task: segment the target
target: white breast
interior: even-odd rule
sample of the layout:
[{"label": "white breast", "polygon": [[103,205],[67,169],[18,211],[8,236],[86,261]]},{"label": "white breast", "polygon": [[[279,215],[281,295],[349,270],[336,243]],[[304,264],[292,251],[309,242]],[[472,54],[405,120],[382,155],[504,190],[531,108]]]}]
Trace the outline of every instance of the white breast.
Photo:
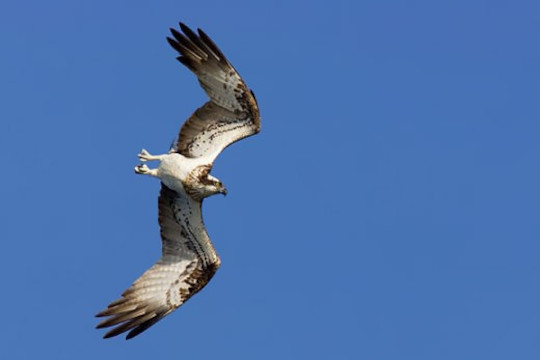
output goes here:
[{"label": "white breast", "polygon": [[165,156],[160,163],[158,170],[158,176],[166,186],[178,192],[182,192],[184,191],[182,183],[193,169],[201,164],[201,158],[188,158],[178,153],[172,153]]}]

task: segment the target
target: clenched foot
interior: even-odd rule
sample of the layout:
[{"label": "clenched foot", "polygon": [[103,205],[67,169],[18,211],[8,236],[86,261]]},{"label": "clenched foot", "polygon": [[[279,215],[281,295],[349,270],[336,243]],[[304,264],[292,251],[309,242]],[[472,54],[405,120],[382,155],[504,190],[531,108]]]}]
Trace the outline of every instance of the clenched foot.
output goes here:
[{"label": "clenched foot", "polygon": [[139,164],[134,168],[135,172],[135,173],[145,175],[157,176],[157,169],[151,169],[145,164]]}]

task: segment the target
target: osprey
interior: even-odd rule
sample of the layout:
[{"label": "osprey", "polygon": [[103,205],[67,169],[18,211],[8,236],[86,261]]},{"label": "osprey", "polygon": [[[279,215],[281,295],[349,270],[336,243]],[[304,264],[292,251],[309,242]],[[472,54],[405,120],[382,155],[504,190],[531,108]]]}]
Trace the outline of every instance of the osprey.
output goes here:
[{"label": "osprey", "polygon": [[159,178],[161,182],[161,189],[158,201],[158,215],[162,244],[162,257],[127,289],[117,300],[95,316],[108,318],[98,324],[97,328],[116,326],[105,334],[104,339],[129,331],[126,340],[136,336],[150,327],[179,307],[208,283],[220,266],[220,260],[206,232],[201,213],[201,205],[204,198],[218,193],[226,195],[227,191],[223,184],[210,173],[214,161],[221,151],[234,142],[260,132],[260,119],[258,106],[253,92],[248,89],[239,74],[211,39],[199,28],[197,34],[180,22],[181,33],[171,27],[173,38],[167,37],[168,43],[181,55],[176,58],[197,76],[200,84],[210,99],[190,116],[181,128],[176,142],[167,154],[152,155],[144,149],[137,155],[142,162],[159,160],[159,167],[152,169],[143,163],[135,167],[135,172]]}]

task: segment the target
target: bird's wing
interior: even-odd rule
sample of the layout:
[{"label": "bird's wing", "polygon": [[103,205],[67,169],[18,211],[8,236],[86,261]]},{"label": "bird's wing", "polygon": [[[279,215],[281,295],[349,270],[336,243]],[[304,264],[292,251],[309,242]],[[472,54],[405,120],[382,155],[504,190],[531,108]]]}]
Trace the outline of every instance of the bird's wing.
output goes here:
[{"label": "bird's wing", "polygon": [[193,200],[190,196],[181,195],[162,184],[158,204],[163,252],[162,258],[133,283],[123,294],[121,298],[111,303],[109,307],[95,316],[100,317],[108,317],[97,326],[97,328],[117,326],[105,334],[105,338],[115,336],[128,331],[127,339],[134,337],[144,331],[177,308],[206,285],[218,269],[220,262],[207,234],[201,217],[201,203]]},{"label": "bird's wing", "polygon": [[171,28],[171,32],[174,38],[167,37],[169,44],[181,54],[177,59],[194,73],[197,77],[201,86],[210,98],[208,102],[194,112],[181,128],[178,138],[176,151],[187,157],[209,157],[213,162],[220,152],[229,145],[243,138],[256,134],[260,131],[260,121],[259,110],[253,92],[249,90],[238,73],[215,44],[202,30],[198,29],[198,35],[185,25],[180,23],[183,34]]}]

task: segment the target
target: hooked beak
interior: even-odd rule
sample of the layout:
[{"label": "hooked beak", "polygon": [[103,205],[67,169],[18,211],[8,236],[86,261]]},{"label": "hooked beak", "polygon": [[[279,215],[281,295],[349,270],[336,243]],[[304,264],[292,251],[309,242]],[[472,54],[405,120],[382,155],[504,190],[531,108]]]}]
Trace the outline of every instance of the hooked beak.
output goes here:
[{"label": "hooked beak", "polygon": [[224,187],[222,187],[220,191],[220,193],[224,195],[225,196],[226,196],[228,192],[226,188]]}]

